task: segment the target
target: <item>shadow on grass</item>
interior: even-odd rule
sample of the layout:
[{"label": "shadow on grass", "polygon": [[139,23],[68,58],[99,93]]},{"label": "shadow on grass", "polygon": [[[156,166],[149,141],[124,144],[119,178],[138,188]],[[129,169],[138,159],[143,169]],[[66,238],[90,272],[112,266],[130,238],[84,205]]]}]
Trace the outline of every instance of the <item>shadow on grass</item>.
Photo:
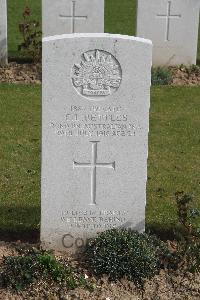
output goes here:
[{"label": "shadow on grass", "polygon": [[9,63],[12,62],[14,62],[20,64],[32,64],[33,62],[34,61],[30,58],[26,57],[9,57],[9,61],[8,59]]},{"label": "shadow on grass", "polygon": [[0,240],[7,242],[14,242],[18,241],[32,243],[38,243],[40,239],[40,234],[39,230],[26,230],[20,229],[16,231],[14,230],[8,230],[10,231],[2,230],[0,228]]},{"label": "shadow on grass", "polygon": [[24,55],[18,52],[16,52],[12,51],[14,52],[9,52],[8,59],[9,62],[15,62],[19,64],[20,64],[31,63],[29,64],[33,63],[33,59],[30,57],[26,55]]},{"label": "shadow on grass", "polygon": [[162,224],[152,223],[154,224],[150,224],[146,225],[146,232],[152,234],[153,234],[160,238],[160,239],[164,241],[177,239],[177,233],[183,233],[182,228],[177,224]]},{"label": "shadow on grass", "polygon": [[10,205],[8,206],[3,205],[0,209],[0,240],[7,241],[15,241],[19,240],[23,242],[27,242],[34,243],[39,241],[40,232],[39,228],[40,212],[40,207],[38,206],[31,207],[13,206]]},{"label": "shadow on grass", "polygon": [[[8,242],[13,242],[17,241],[33,243],[38,243],[40,240],[40,230],[38,229],[24,229],[20,228],[18,229],[8,230],[4,229],[0,229],[0,240],[2,240]],[[160,224],[154,224],[146,227],[146,232],[152,234],[154,234],[162,240],[164,241],[177,239],[177,237],[175,233],[175,228],[171,226],[172,227],[164,228],[160,228]],[[177,232],[180,232],[180,228],[176,227]]]}]

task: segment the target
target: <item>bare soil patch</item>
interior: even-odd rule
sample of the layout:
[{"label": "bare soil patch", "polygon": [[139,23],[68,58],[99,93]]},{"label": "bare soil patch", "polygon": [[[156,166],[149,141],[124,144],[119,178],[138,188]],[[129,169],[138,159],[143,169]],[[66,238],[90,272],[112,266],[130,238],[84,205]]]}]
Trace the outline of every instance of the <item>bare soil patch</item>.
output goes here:
[{"label": "bare soil patch", "polygon": [[42,76],[42,71],[41,64],[20,64],[13,62],[12,62],[7,65],[8,66],[0,67],[0,82],[7,83],[32,84],[41,84]]},{"label": "bare soil patch", "polygon": [[170,68],[172,72],[172,85],[178,86],[187,85],[191,86],[200,85],[200,67],[198,66],[184,67],[186,66],[181,66],[179,67],[172,67]]},{"label": "bare soil patch", "polygon": [[[46,283],[42,281],[36,284],[33,284],[24,291],[16,293],[4,289],[0,289],[0,300],[23,300],[27,299],[44,300],[42,299],[51,300],[72,300],[70,299],[80,300],[84,299],[89,300],[155,300],[200,300],[200,274],[195,275],[188,273],[183,274],[179,271],[171,271],[163,270],[151,280],[146,280],[143,290],[138,288],[131,282],[125,279],[115,282],[110,282],[107,277],[95,278],[83,265],[81,261],[72,257],[65,255],[65,259],[69,260],[69,264],[79,270],[91,281],[95,284],[95,289],[92,293],[83,288],[78,288],[74,290],[68,290],[68,288],[62,284],[57,284],[50,282]],[[0,265],[1,265],[3,256],[18,255],[17,247],[28,247],[33,246],[38,247],[38,245],[33,245],[22,243],[19,241],[15,243],[0,242]],[[60,253],[56,253],[57,257],[61,255]]]}]

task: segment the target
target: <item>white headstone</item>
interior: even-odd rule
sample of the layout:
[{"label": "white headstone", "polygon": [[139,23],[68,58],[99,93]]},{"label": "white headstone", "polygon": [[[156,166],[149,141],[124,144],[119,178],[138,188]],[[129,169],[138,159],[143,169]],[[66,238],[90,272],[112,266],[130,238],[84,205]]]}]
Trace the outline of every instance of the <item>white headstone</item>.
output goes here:
[{"label": "white headstone", "polygon": [[6,0],[0,0],[0,65],[3,65],[7,64],[7,5]]},{"label": "white headstone", "polygon": [[43,0],[43,36],[50,36],[71,33],[84,33],[88,32],[93,33],[104,32],[104,0],[52,0]]},{"label": "white headstone", "polygon": [[148,139],[152,48],[151,42],[143,39],[119,35],[99,34],[77,34],[51,37],[43,39],[43,131],[42,154],[42,203],[41,240],[44,247],[61,250],[75,250],[82,247],[87,239],[93,236],[98,232],[117,227],[129,227],[140,231],[144,230],[145,218]]},{"label": "white headstone", "polygon": [[150,39],[153,43],[153,65],[161,66],[178,65],[182,64],[187,65],[196,64],[197,48],[198,34],[199,14],[200,0],[138,0],[137,32],[137,36]]}]

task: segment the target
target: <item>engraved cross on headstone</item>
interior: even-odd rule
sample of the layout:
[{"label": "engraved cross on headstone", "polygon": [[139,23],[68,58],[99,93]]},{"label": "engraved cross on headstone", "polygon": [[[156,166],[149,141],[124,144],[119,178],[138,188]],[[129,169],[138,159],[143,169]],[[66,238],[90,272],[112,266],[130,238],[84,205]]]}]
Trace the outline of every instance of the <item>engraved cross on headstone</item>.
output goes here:
[{"label": "engraved cross on headstone", "polygon": [[79,20],[86,20],[88,16],[80,16],[76,15],[76,1],[72,1],[71,10],[71,15],[64,15],[60,14],[59,17],[62,18],[70,18],[71,20],[71,27],[72,33],[75,33],[75,25],[76,19]]},{"label": "engraved cross on headstone", "polygon": [[97,168],[101,167],[106,168],[110,168],[115,170],[115,162],[109,163],[97,163],[97,145],[99,141],[91,141],[92,145],[92,159],[90,163],[79,163],[74,161],[73,163],[73,167],[76,168],[78,168],[82,167],[91,168],[91,201],[90,205],[96,205],[96,174]]},{"label": "engraved cross on headstone", "polygon": [[181,14],[176,15],[172,15],[171,12],[171,6],[172,2],[170,1],[168,1],[167,8],[167,13],[166,15],[158,14],[157,15],[158,18],[166,19],[166,33],[165,37],[166,41],[170,41],[169,37],[170,29],[170,20],[172,19],[176,19],[181,18]]}]

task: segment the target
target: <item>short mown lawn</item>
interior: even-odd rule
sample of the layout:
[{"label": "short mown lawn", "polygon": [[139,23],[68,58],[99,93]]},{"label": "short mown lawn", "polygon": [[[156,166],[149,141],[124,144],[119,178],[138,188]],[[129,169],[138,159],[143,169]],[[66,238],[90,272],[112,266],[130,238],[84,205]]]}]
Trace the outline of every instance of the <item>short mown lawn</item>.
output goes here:
[{"label": "short mown lawn", "polygon": [[[174,194],[177,191],[192,192],[195,197],[195,205],[200,206],[200,162],[199,158],[200,148],[200,107],[199,103],[200,95],[200,87],[152,87],[151,102],[149,148],[148,173],[147,200],[147,215],[146,222],[147,226],[164,235],[176,221]],[[32,233],[39,231],[40,219],[40,164],[41,142],[41,88],[38,84],[33,86],[1,84],[0,89],[1,124],[0,129],[0,163],[1,167],[0,180],[0,236],[4,238],[13,236],[23,238],[23,234],[30,238]]]}]

